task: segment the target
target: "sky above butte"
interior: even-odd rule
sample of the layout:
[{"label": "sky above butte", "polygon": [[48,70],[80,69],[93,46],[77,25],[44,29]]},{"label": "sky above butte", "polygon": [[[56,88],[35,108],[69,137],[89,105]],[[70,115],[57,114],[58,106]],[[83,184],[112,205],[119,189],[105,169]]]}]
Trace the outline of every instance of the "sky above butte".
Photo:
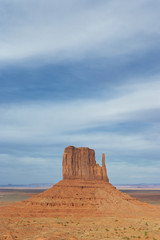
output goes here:
[{"label": "sky above butte", "polygon": [[101,152],[106,153],[106,163],[109,177],[112,183],[160,183],[160,62],[160,1],[142,0],[129,1],[105,0],[21,0],[0,0],[0,184],[18,184],[47,182],[54,183],[62,178],[62,157],[64,148],[69,145],[80,146],[85,146],[95,149],[97,162],[101,163]]}]

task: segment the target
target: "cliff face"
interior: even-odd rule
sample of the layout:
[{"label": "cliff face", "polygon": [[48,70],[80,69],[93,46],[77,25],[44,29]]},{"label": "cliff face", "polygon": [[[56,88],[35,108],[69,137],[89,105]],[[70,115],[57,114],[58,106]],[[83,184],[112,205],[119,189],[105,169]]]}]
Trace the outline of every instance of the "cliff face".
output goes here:
[{"label": "cliff face", "polygon": [[63,179],[74,179],[93,180],[103,180],[109,182],[107,175],[107,173],[105,163],[105,156],[106,155],[102,154],[102,167],[97,164],[95,158],[95,150],[84,147],[76,148],[72,146],[68,146],[70,147],[65,148],[63,156]]}]

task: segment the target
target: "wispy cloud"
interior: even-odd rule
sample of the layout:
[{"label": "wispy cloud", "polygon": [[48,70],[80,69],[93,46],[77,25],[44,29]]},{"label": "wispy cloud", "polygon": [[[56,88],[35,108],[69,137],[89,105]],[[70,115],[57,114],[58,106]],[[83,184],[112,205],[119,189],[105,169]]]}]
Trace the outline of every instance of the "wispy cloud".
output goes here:
[{"label": "wispy cloud", "polygon": [[[85,144],[92,143],[95,145],[103,144],[111,149],[116,149],[125,148],[129,150],[153,150],[159,149],[157,141],[159,130],[159,124],[157,123],[157,130],[155,127],[153,111],[159,112],[160,108],[160,83],[157,81],[151,83],[137,84],[121,87],[119,96],[108,100],[104,99],[98,100],[81,100],[73,102],[62,102],[58,103],[44,102],[1,105],[0,110],[1,117],[0,122],[0,133],[1,131],[0,141],[5,142],[30,143],[34,144],[41,143],[45,144],[67,142],[67,138],[72,142],[79,142],[83,141]],[[102,127],[108,128],[114,125],[121,123],[134,122],[150,122],[150,127],[145,132],[141,133],[128,132],[128,137],[126,133],[104,132],[96,130],[97,128]],[[92,129],[92,132],[85,135],[82,130]],[[152,137],[154,135],[154,142],[153,137],[150,140],[150,133]],[[145,135],[149,134],[148,137]]]},{"label": "wispy cloud", "polygon": [[[18,155],[11,153],[13,154],[0,154],[0,174],[1,178],[0,180],[0,184],[13,183],[20,184],[27,183],[48,182],[55,183],[59,180],[61,179],[61,164],[59,164],[58,159],[48,158],[33,157],[28,155],[29,156],[16,156]],[[54,169],[51,172],[50,169]]]},{"label": "wispy cloud", "polygon": [[112,1],[101,1],[93,4],[89,1],[77,1],[70,0],[66,2],[65,0],[57,1],[48,0],[47,2],[26,0],[20,1],[8,1],[0,0],[1,7],[0,22],[1,25],[0,32],[1,37],[0,42],[0,61],[12,62],[17,60],[21,60],[33,58],[43,59],[43,61],[56,61],[68,59],[81,59],[96,56],[103,56],[111,57],[121,55],[131,54],[138,51],[150,51],[148,49],[159,48],[159,39],[160,35],[159,16],[160,5],[158,1],[152,2],[149,0],[146,1],[142,0],[130,2],[126,0],[122,2]]}]

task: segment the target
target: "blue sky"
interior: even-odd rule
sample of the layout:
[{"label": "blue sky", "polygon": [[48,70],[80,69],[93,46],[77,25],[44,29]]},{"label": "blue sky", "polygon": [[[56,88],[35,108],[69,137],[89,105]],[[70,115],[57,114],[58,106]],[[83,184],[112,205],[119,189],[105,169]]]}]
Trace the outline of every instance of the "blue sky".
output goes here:
[{"label": "blue sky", "polygon": [[100,164],[102,152],[106,153],[106,163],[109,177],[112,183],[116,184],[139,183],[160,183],[160,63],[160,23],[159,18],[160,2],[148,0],[122,1],[109,0],[105,1],[51,0],[0,0],[0,150],[0,184],[17,184],[51,182],[55,183],[62,178],[62,157],[64,148],[69,145],[80,146],[87,146],[96,150],[96,159]]}]

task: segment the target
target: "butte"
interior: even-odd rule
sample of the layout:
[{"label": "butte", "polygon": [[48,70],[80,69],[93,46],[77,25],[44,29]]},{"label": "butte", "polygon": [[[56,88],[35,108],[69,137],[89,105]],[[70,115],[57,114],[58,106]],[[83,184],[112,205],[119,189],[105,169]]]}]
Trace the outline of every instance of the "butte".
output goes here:
[{"label": "butte", "polygon": [[63,156],[63,180],[62,180],[46,191],[20,203],[15,204],[11,206],[0,208],[0,213],[11,216],[34,217],[38,216],[38,217],[73,216],[109,216],[132,217],[159,217],[160,213],[159,208],[149,204],[141,202],[116,189],[109,181],[105,164],[105,155],[102,153],[102,167],[97,164],[95,158],[95,151],[91,149],[84,147],[77,148],[70,145],[69,147],[65,148]]}]

